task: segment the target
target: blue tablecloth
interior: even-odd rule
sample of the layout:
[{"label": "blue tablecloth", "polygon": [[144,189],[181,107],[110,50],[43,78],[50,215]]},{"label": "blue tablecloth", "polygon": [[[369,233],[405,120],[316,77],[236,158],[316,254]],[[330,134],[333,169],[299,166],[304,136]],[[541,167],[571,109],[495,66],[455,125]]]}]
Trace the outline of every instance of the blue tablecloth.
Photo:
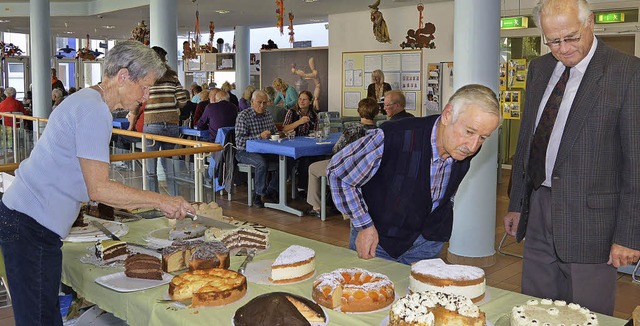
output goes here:
[{"label": "blue tablecloth", "polygon": [[264,140],[248,140],[246,143],[246,151],[257,153],[282,155],[296,159],[305,156],[327,155],[332,153],[332,149],[342,133],[331,133],[328,139],[324,142],[320,144],[316,144],[315,139],[308,137],[298,136],[292,140],[284,139],[280,141]]},{"label": "blue tablecloth", "polygon": [[180,128],[180,132],[182,135],[193,136],[204,139],[208,139],[209,137],[209,131],[207,130],[202,130],[185,127],[181,126]]},{"label": "blue tablecloth", "polygon": [[124,129],[124,130],[128,129],[128,128],[130,124],[129,120],[126,118],[114,118],[112,124],[113,127],[115,128]]}]

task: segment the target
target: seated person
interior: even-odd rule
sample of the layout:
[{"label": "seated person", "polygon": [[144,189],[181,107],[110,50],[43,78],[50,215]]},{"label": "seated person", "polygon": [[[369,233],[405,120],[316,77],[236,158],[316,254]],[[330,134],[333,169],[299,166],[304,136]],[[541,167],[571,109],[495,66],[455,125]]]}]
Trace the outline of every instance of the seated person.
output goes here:
[{"label": "seated person", "polygon": [[270,161],[277,162],[279,156],[264,154],[252,153],[246,151],[246,141],[256,139],[269,139],[272,134],[276,134],[277,130],[272,118],[266,108],[268,102],[268,98],[265,92],[258,90],[251,95],[251,106],[238,114],[235,126],[235,139],[238,150],[236,154],[236,159],[241,163],[253,165],[255,169],[255,192],[253,200],[254,206],[260,208],[264,207],[262,197],[271,200],[278,198],[278,173],[277,171],[267,186],[267,179],[268,165]]},{"label": "seated person", "polygon": [[275,88],[268,86],[263,89],[267,94],[269,98],[269,104],[267,108],[273,119],[276,125],[284,123],[285,116],[288,111],[281,106],[274,105],[274,101],[276,94]]},{"label": "seated person", "polygon": [[384,111],[386,111],[387,116],[389,120],[396,120],[405,118],[414,117],[414,115],[410,113],[405,110],[406,103],[406,99],[402,91],[397,90],[393,90],[385,93],[384,106]]},{"label": "seated person", "polygon": [[228,100],[230,99],[229,95],[226,91],[220,90],[215,93],[214,101],[207,105],[203,114],[199,120],[197,127],[198,129],[203,130],[208,128],[209,132],[209,138],[206,140],[213,142],[215,139],[219,128],[226,127],[231,127],[235,125],[236,120],[238,113],[238,108]]},{"label": "seated person", "polygon": [[[308,136],[310,132],[316,130],[318,125],[318,115],[315,111],[312,104],[313,98],[311,92],[305,90],[300,93],[298,97],[297,102],[292,108],[288,110],[283,123],[283,133],[288,134],[294,131],[296,136]],[[324,156],[304,156],[296,160],[298,168],[298,174],[297,185],[298,191],[302,192],[306,191],[307,185],[309,165],[326,157]]]},{"label": "seated person", "polygon": [[197,125],[207,105],[210,104],[210,98],[213,97],[215,98],[215,93],[218,89],[214,88],[210,90],[206,89],[199,93],[200,97],[200,100],[196,107],[196,109],[194,113],[192,121],[194,126],[198,126]]},{"label": "seated person", "polygon": [[[333,153],[337,153],[343,148],[352,142],[364,136],[368,130],[376,129],[375,117],[380,111],[378,103],[372,98],[368,97],[359,101],[358,106],[358,113],[360,117],[360,122],[351,123],[346,125],[341,136],[333,147]],[[314,163],[309,166],[308,177],[308,183],[307,202],[313,207],[307,211],[308,215],[320,217],[321,194],[320,179],[322,176],[326,176],[326,168],[330,160],[322,160]]]}]

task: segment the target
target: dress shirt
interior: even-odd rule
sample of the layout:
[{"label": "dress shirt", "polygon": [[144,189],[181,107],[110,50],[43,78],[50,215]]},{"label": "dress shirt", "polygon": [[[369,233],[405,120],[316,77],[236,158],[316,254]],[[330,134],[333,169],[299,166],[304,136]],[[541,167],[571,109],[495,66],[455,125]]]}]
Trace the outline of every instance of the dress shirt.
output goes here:
[{"label": "dress shirt", "polygon": [[235,133],[236,147],[240,150],[245,150],[247,140],[260,139],[260,134],[266,130],[270,130],[272,134],[276,134],[277,130],[270,114],[267,110],[262,114],[257,114],[253,108],[249,107],[238,114],[235,125]]},{"label": "dress shirt", "polygon": [[[546,180],[541,185],[551,187],[551,178],[564,130],[572,105],[581,82],[589,63],[595,52],[598,41],[595,37],[592,46],[586,57],[575,66],[571,68],[570,74],[552,132],[550,136],[546,154],[545,167]],[[536,118],[536,128],[545,106],[555,86],[565,69],[565,67],[562,62],[558,61],[546,88],[544,95],[539,106]]]}]

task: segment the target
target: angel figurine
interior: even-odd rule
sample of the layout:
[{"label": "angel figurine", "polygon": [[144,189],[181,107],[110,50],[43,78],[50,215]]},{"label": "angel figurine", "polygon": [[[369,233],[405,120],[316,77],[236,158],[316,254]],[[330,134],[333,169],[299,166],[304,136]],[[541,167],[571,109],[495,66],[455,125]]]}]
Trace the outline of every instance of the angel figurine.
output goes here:
[{"label": "angel figurine", "polygon": [[374,4],[370,5],[369,6],[371,12],[371,16],[370,18],[373,23],[373,32],[375,37],[377,41],[384,43],[390,43],[391,41],[388,30],[387,25],[383,17],[383,15],[378,9],[381,0],[377,0]]}]

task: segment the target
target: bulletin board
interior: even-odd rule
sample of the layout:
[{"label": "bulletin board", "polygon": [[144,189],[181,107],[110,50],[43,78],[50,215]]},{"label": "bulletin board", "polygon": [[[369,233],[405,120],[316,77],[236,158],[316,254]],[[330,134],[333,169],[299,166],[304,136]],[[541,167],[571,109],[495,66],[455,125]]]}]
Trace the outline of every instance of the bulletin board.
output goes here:
[{"label": "bulletin board", "polygon": [[422,75],[422,50],[404,50],[402,51],[375,51],[353,52],[343,52],[342,57],[342,116],[357,116],[357,103],[367,96],[367,89],[371,81],[372,72],[377,69],[382,70],[385,76],[385,82],[390,83],[392,90],[401,90],[405,95],[407,102],[405,109],[415,116],[422,116],[422,90],[423,84]]}]

